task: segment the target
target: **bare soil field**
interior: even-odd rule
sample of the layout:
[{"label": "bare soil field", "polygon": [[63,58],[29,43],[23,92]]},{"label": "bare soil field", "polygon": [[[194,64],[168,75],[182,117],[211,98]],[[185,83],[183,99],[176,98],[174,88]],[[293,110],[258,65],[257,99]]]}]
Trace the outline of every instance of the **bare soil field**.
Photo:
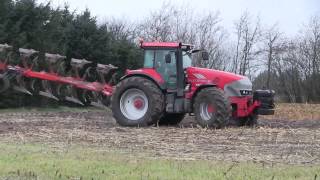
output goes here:
[{"label": "bare soil field", "polygon": [[105,149],[117,150],[134,154],[139,154],[153,158],[169,158],[185,160],[211,160],[237,162],[254,162],[272,164],[296,164],[300,165],[311,164],[320,164],[320,119],[300,120],[295,120],[276,117],[276,119],[262,117],[257,128],[229,128],[217,130],[199,128],[194,122],[193,117],[188,117],[177,127],[124,128],[117,125],[112,117],[110,111],[57,112],[32,112],[4,112],[0,113],[0,141],[5,142],[28,143],[41,143],[54,145],[61,144],[84,144]]}]

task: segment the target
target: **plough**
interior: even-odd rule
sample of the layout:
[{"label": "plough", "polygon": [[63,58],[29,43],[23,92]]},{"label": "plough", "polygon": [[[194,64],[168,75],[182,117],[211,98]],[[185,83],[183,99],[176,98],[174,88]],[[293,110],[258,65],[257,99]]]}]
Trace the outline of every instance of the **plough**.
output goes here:
[{"label": "plough", "polygon": [[3,93],[9,90],[13,90],[22,93],[30,95],[39,95],[58,101],[67,101],[82,105],[90,105],[100,107],[108,106],[110,102],[110,98],[113,91],[114,81],[114,77],[117,67],[110,65],[96,64],[90,61],[83,59],[76,59],[72,58],[70,62],[71,69],[67,71],[67,67],[66,57],[58,54],[52,54],[46,53],[42,56],[38,51],[31,49],[18,49],[18,63],[14,63],[14,58],[15,54],[13,47],[6,44],[0,44],[0,93]]}]

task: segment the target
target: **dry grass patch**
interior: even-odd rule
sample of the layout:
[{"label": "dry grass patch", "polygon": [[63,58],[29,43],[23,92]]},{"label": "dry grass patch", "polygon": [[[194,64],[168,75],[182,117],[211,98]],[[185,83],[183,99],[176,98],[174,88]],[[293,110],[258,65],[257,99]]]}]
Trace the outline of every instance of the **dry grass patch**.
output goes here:
[{"label": "dry grass patch", "polygon": [[263,118],[270,119],[289,120],[320,120],[320,104],[296,104],[282,103],[276,105],[276,111],[274,116],[266,116]]}]

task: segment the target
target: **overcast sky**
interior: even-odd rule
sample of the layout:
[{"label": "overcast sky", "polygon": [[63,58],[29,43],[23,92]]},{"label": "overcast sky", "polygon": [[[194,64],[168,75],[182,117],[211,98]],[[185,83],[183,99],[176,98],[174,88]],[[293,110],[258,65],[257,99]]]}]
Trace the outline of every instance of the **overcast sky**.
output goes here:
[{"label": "overcast sky", "polygon": [[[193,8],[198,12],[215,11],[220,11],[223,25],[231,32],[235,20],[239,18],[242,12],[247,11],[254,15],[259,15],[263,24],[267,24],[271,25],[277,22],[280,26],[282,32],[283,31],[289,35],[294,35],[301,28],[303,23],[307,23],[310,16],[317,14],[320,15],[320,0],[175,0],[171,0],[170,3],[178,5],[187,5]],[[118,18],[123,18],[135,20],[141,19],[149,14],[153,10],[159,9],[164,2],[168,2],[168,0],[51,0],[54,6],[62,6],[67,2],[72,10],[76,9],[79,12],[83,11],[85,8],[89,8],[93,15],[97,16],[101,20],[112,16]],[[38,0],[38,2],[48,2],[49,0]]]}]

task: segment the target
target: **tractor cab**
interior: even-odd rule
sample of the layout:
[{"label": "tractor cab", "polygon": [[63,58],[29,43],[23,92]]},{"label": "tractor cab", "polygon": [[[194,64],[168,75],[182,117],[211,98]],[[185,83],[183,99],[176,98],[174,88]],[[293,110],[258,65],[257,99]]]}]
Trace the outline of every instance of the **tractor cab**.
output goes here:
[{"label": "tractor cab", "polygon": [[[200,50],[194,50],[194,46],[189,44],[175,43],[147,42],[141,42],[141,48],[144,49],[144,64],[143,68],[147,68],[154,69],[158,73],[159,73],[162,78],[164,82],[164,88],[170,91],[177,90],[183,90],[185,87],[185,74],[184,70],[189,67],[192,67],[192,57],[191,57],[193,53],[200,52]],[[208,60],[208,54],[203,50],[202,54],[203,60]]]}]

